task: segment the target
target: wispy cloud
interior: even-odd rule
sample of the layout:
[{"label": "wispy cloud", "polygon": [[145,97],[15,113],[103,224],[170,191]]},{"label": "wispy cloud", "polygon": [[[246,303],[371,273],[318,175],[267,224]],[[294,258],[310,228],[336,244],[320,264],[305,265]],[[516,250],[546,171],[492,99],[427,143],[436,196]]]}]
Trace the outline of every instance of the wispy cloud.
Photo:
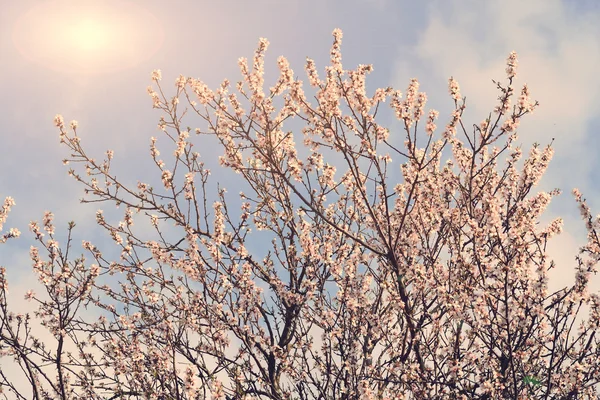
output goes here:
[{"label": "wispy cloud", "polygon": [[592,134],[589,124],[598,119],[597,111],[600,101],[600,82],[597,78],[597,67],[600,63],[600,27],[596,22],[600,16],[600,10],[577,10],[560,1],[502,2],[453,1],[431,3],[428,8],[428,21],[415,43],[404,47],[402,54],[397,56],[395,86],[405,87],[408,77],[415,75],[425,84],[433,103],[442,104],[450,98],[443,91],[450,76],[454,76],[460,83],[462,92],[467,98],[468,109],[464,116],[469,124],[481,122],[493,108],[498,93],[491,79],[503,81],[506,56],[514,49],[519,55],[519,68],[517,86],[527,83],[535,99],[539,100],[540,106],[534,114],[524,119],[520,127],[519,143],[523,143],[524,155],[535,141],[545,146],[554,139],[555,157],[540,185],[539,190],[549,190],[558,186],[564,193],[552,203],[542,221],[546,222],[560,215],[565,217],[565,231],[551,242],[548,249],[560,268],[552,274],[551,286],[560,287],[573,279],[574,258],[579,247],[585,243],[585,230],[571,193],[573,187],[580,187],[588,199],[595,197],[600,193],[592,183],[592,170],[597,167],[596,148],[586,145]]}]

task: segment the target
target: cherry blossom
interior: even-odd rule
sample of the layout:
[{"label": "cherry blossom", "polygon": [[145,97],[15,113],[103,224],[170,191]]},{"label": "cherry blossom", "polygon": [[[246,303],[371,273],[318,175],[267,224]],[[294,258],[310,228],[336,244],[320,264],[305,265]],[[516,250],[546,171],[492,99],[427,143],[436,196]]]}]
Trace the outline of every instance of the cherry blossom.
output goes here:
[{"label": "cherry blossom", "polygon": [[[320,78],[315,61],[306,59],[307,85],[295,75],[286,57],[277,58],[278,79],[265,90],[265,53],[270,43],[262,37],[251,61],[239,58],[241,80],[234,86],[226,79],[214,91],[200,80],[182,75],[176,78],[172,96],[162,89],[160,69],[153,72],[148,93],[158,113],[160,138],[151,137],[149,153],[156,169],[131,186],[118,180],[111,164],[114,154],[110,149],[99,162],[85,152],[75,122],[66,127],[62,115],[53,119],[68,153],[69,174],[84,187],[84,203],[108,202],[119,207],[120,218],[98,209],[95,219],[111,240],[100,245],[83,239],[79,255],[73,240],[75,223],[69,223],[66,236],[58,234],[50,211],[28,225],[36,244],[28,252],[42,292],[29,290],[23,297],[38,307],[33,314],[15,314],[8,303],[6,269],[0,267],[0,356],[14,360],[31,390],[25,394],[0,371],[0,391],[22,398],[100,399],[113,398],[189,399],[596,399],[600,373],[600,296],[588,289],[600,258],[599,217],[594,218],[580,191],[572,191],[589,235],[574,263],[575,284],[549,294],[548,271],[555,266],[547,251],[547,242],[564,228],[560,217],[543,227],[538,220],[559,191],[535,191],[555,153],[550,144],[525,150],[515,144],[521,119],[538,107],[525,84],[513,104],[518,61],[513,51],[506,60],[507,83],[494,82],[500,96],[492,114],[474,124],[462,120],[467,105],[454,78],[448,80],[450,115],[427,109],[427,96],[414,78],[403,93],[390,87],[367,90],[367,75],[375,69],[366,63],[344,70],[341,53],[342,31],[335,29],[329,62]],[[210,161],[236,173],[240,183],[233,195],[215,182],[204,162]],[[0,232],[15,201],[9,196],[0,210]],[[31,324],[36,320],[52,339],[41,340]],[[384,112],[399,120],[399,130],[385,125]],[[13,227],[3,237],[2,242],[20,235]],[[197,152],[209,140],[220,147]],[[183,115],[198,125],[195,129],[183,124]],[[440,117],[444,131],[436,134]]]}]

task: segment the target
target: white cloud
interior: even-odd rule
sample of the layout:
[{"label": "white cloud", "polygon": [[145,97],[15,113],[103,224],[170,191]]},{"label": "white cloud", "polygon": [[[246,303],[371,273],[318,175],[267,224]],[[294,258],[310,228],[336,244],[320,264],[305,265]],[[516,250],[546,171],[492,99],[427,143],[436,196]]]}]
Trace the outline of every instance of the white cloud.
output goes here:
[{"label": "white cloud", "polygon": [[[514,1],[492,2],[458,2],[438,3],[430,8],[429,23],[409,51],[414,57],[400,56],[394,86],[402,88],[407,84],[407,77],[419,74],[419,78],[432,93],[428,93],[430,98],[445,101],[445,82],[452,75],[460,82],[462,95],[467,96],[468,111],[465,115],[468,123],[478,123],[486,117],[495,104],[498,93],[490,79],[505,80],[505,59],[510,51],[515,50],[519,55],[517,89],[526,81],[534,98],[540,101],[541,106],[521,124],[519,142],[523,144],[525,155],[532,143],[548,144],[554,138],[555,157],[539,188],[543,190],[560,187],[564,194],[553,201],[575,211],[565,216],[565,231],[549,245],[550,253],[558,265],[558,270],[552,273],[550,287],[559,287],[573,280],[574,257],[585,239],[584,225],[576,211],[576,205],[570,193],[573,187],[580,187],[588,199],[597,192],[585,181],[593,166],[596,151],[585,144],[588,124],[596,115],[600,90],[596,66],[600,64],[600,36],[597,11],[577,14],[559,1],[539,1],[524,2]],[[558,216],[549,209],[542,221],[548,221]],[[440,124],[445,123],[448,117],[442,114]],[[426,66],[417,71],[417,65]]]}]

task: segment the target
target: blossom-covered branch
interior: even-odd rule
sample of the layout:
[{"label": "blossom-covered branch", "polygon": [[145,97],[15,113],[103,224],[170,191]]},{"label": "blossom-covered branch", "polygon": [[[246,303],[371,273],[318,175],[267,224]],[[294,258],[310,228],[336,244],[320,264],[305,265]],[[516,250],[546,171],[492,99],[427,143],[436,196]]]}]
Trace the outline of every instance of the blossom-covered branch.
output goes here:
[{"label": "blossom-covered branch", "polygon": [[[1,355],[14,357],[33,390],[25,395],[1,373],[0,387],[23,398],[286,399],[563,399],[597,398],[600,358],[597,333],[600,321],[600,298],[587,288],[600,256],[598,225],[578,190],[574,192],[588,230],[588,241],[575,261],[575,285],[548,294],[548,270],[554,266],[546,250],[548,240],[562,231],[561,218],[541,228],[538,219],[558,191],[533,192],[553,157],[553,147],[534,145],[519,169],[523,149],[514,145],[521,119],[537,107],[526,86],[515,88],[518,61],[514,52],[508,56],[505,83],[496,82],[499,102],[489,116],[468,130],[462,116],[467,105],[456,80],[450,77],[448,88],[453,109],[437,139],[439,111],[426,109],[427,97],[414,78],[404,94],[390,87],[367,92],[366,77],[374,67],[360,64],[354,71],[343,68],[341,52],[342,31],[335,29],[330,64],[321,78],[312,59],[306,59],[307,87],[282,56],[277,61],[279,76],[273,87],[265,88],[264,56],[270,42],[261,38],[252,61],[239,59],[242,80],[233,87],[227,79],[214,91],[197,78],[178,76],[172,98],[163,91],[161,71],[154,71],[148,93],[160,115],[161,138],[151,138],[149,152],[157,174],[131,187],[119,181],[111,168],[112,150],[99,162],[85,152],[74,120],[68,128],[60,115],[55,118],[61,141],[72,153],[64,162],[77,165],[68,173],[85,187],[85,202],[108,202],[124,207],[122,221],[112,221],[100,209],[95,216],[121,254],[110,260],[98,246],[83,240],[84,256],[70,257],[72,223],[63,248],[54,236],[53,214],[45,214],[42,227],[32,221],[30,228],[40,246],[30,249],[35,271],[47,294],[26,296],[40,305],[34,316],[49,330],[56,343],[40,343],[29,327],[30,316],[16,316],[8,311],[2,274],[0,328]],[[206,163],[218,146],[220,166],[236,173],[241,191],[236,197],[212,181]],[[388,100],[392,117],[400,123],[398,132],[385,126],[381,115]],[[166,142],[172,143],[172,159],[160,158]],[[192,130],[183,121],[192,116],[203,125]],[[588,315],[575,327],[581,307],[589,309]],[[443,150],[450,149],[451,158],[442,161]],[[10,203],[0,213],[1,226]]]}]

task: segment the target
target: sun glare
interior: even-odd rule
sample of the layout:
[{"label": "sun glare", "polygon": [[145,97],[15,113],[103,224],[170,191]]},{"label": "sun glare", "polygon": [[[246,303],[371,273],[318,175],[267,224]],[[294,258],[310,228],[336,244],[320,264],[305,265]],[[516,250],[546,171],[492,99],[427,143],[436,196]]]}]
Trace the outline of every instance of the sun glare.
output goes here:
[{"label": "sun glare", "polygon": [[66,27],[66,36],[71,38],[74,46],[84,51],[90,51],[103,49],[108,47],[112,43],[116,44],[116,42],[113,28],[109,26],[104,26],[96,20],[86,19]]},{"label": "sun glare", "polygon": [[110,72],[130,68],[151,57],[160,47],[163,41],[163,34],[160,21],[149,12],[137,4],[121,0],[105,1],[84,1],[61,0],[44,2],[30,10],[16,21],[13,32],[13,41],[20,53],[29,60],[58,71],[69,73],[92,74]]}]

